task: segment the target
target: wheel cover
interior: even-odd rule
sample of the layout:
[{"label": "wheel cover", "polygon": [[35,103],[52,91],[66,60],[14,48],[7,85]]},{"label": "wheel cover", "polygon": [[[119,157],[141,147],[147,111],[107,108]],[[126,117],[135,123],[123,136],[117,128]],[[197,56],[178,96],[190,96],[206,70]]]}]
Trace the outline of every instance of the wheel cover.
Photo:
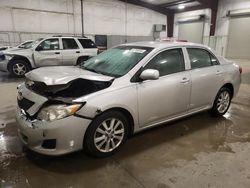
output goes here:
[{"label": "wheel cover", "polygon": [[26,66],[24,64],[20,63],[17,63],[13,65],[13,71],[15,74],[20,76],[25,74],[27,70],[26,71]]},{"label": "wheel cover", "polygon": [[121,120],[115,118],[111,118],[102,122],[97,128],[94,135],[94,143],[96,148],[101,152],[106,152],[104,153],[110,152],[117,148],[122,142],[124,137],[125,129],[124,130],[124,125]]},{"label": "wheel cover", "polygon": [[223,113],[228,109],[230,102],[230,95],[228,91],[223,91],[222,94],[221,92],[217,101],[217,109],[219,113]]}]

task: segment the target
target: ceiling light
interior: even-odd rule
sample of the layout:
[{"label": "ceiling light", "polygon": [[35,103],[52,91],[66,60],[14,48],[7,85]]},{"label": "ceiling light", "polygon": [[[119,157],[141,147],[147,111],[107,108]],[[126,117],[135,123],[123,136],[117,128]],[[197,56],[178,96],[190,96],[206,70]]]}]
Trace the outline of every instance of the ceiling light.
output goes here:
[{"label": "ceiling light", "polygon": [[178,9],[180,9],[180,10],[185,8],[185,6],[184,5],[180,5],[179,4]]}]

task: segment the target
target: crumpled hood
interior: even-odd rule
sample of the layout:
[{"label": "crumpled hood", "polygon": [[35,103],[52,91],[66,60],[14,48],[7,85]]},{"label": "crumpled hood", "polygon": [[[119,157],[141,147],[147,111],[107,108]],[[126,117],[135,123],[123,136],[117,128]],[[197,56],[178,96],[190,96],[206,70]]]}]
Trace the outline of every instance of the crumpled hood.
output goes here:
[{"label": "crumpled hood", "polygon": [[39,68],[27,73],[25,76],[30,80],[34,81],[43,82],[47,85],[57,85],[66,84],[71,81],[77,79],[82,78],[87,80],[104,81],[109,81],[113,79],[113,77],[103,75],[82,69],[76,66],[59,66],[55,67],[45,67]]},{"label": "crumpled hood", "polygon": [[8,49],[7,49],[3,52],[7,53],[5,52],[10,52],[11,53],[16,51],[27,50],[27,49],[15,47],[13,47]]},{"label": "crumpled hood", "polygon": [[25,55],[26,56],[28,54],[32,54],[33,52],[33,50],[31,49],[24,49],[20,48],[22,49],[18,48],[11,48],[10,50],[6,50],[5,49],[4,54],[9,55]]}]

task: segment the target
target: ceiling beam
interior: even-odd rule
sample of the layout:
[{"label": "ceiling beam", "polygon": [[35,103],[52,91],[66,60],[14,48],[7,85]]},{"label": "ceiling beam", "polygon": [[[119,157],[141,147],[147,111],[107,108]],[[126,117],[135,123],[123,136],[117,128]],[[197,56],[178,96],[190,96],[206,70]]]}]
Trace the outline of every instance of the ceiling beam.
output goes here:
[{"label": "ceiling beam", "polygon": [[210,36],[214,36],[215,34],[216,27],[216,23],[218,8],[218,0],[214,0],[212,5],[211,8],[211,21],[210,32]]},{"label": "ceiling beam", "polygon": [[118,0],[126,3],[129,3],[135,5],[140,6],[153,10],[162,14],[167,15],[170,13],[173,13],[173,11],[157,5],[152,4],[139,0]]},{"label": "ceiling beam", "polygon": [[179,13],[191,11],[203,9],[210,8],[209,6],[203,5],[199,5],[195,6],[187,7],[185,9],[179,10],[175,10],[175,13]]},{"label": "ceiling beam", "polygon": [[212,6],[214,0],[197,0],[200,4],[205,6],[210,7]]},{"label": "ceiling beam", "polygon": [[173,38],[174,23],[174,13],[169,13],[167,16],[167,37],[171,38],[172,36]]},{"label": "ceiling beam", "polygon": [[197,0],[180,0],[182,1],[178,0],[173,2],[167,3],[158,4],[158,6],[161,6],[166,8],[169,7],[178,5],[186,3],[188,3],[196,1]]}]

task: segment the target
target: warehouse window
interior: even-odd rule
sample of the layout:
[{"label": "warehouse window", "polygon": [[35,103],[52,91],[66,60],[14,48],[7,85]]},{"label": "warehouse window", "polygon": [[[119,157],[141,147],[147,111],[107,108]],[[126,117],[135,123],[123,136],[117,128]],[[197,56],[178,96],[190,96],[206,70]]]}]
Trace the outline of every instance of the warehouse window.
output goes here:
[{"label": "warehouse window", "polygon": [[76,39],[70,38],[63,38],[62,41],[63,45],[63,49],[78,49],[79,48],[75,40]]},{"label": "warehouse window", "polygon": [[92,40],[88,39],[79,39],[79,41],[81,44],[83,48],[97,48],[95,44]]}]

